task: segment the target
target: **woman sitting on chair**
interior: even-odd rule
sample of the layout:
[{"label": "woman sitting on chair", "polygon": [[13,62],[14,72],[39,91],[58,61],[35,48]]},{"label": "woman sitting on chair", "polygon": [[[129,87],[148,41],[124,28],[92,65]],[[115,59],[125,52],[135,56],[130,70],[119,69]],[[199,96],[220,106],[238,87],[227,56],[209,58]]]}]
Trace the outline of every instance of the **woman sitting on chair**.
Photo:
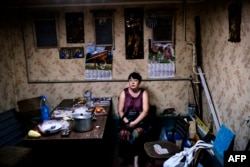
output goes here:
[{"label": "woman sitting on chair", "polygon": [[141,137],[147,133],[150,127],[150,126],[145,123],[145,119],[149,112],[149,103],[148,92],[144,89],[140,87],[142,79],[141,75],[136,72],[132,72],[128,77],[128,87],[122,90],[119,96],[118,108],[118,112],[120,119],[119,131],[120,139],[120,150],[119,154],[124,159],[124,163],[128,163],[128,159],[132,157],[134,158],[134,167],[138,167],[138,158],[139,152],[143,147],[143,143]]}]

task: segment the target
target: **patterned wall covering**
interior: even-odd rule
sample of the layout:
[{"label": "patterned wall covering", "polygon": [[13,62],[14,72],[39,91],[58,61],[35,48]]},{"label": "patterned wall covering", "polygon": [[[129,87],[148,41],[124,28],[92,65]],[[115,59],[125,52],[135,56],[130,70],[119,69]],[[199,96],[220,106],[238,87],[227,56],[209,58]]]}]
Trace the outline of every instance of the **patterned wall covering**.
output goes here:
[{"label": "patterned wall covering", "polygon": [[1,45],[0,54],[0,72],[1,70],[0,77],[0,99],[1,97],[0,104],[0,111],[5,110],[7,110],[13,107],[15,107],[15,101],[16,103],[15,95],[16,93],[14,88],[15,83],[14,68],[15,65],[14,52],[12,49],[16,43],[12,38],[11,34],[13,34],[16,32],[15,27],[6,20],[1,18],[0,27],[0,47]]},{"label": "patterned wall covering", "polygon": [[[32,81],[59,81],[84,80],[85,76],[84,75],[85,63],[84,59],[61,60],[58,58],[59,52],[57,48],[47,49],[37,49],[34,45],[34,39],[32,31],[32,11],[24,16],[24,31],[26,50],[27,61],[29,80]],[[144,48],[145,58],[141,60],[126,60],[124,47],[125,47],[124,7],[117,6],[114,15],[115,49],[113,52],[113,79],[124,79],[130,72],[135,70],[141,72],[145,78],[147,78],[148,46],[148,39],[152,39],[152,29],[148,28],[144,22]],[[70,8],[62,9],[55,8],[46,10],[57,12],[59,16],[58,22],[59,42],[59,47],[81,46],[85,46],[84,43],[76,44],[66,44],[66,35],[64,15],[65,12],[84,12],[85,43],[89,43],[94,42],[93,13],[91,12],[92,8]],[[183,30],[183,26],[182,6],[179,6],[179,10],[177,10],[176,18],[177,23],[176,36],[176,56],[178,57],[176,65],[177,67],[176,76],[185,78],[191,76],[191,67],[189,62],[191,62],[190,55],[192,47],[187,45],[184,40]],[[194,33],[192,29],[189,29],[189,35],[193,35]],[[189,20],[189,24],[193,24],[193,20]],[[190,13],[191,17],[194,13]],[[165,8],[169,8],[167,5]],[[175,8],[172,5],[171,8]]]},{"label": "patterned wall covering", "polygon": [[[8,69],[14,71],[13,76],[13,84],[16,86],[2,84],[3,89],[15,91],[15,96],[11,98],[12,103],[6,101],[7,99],[3,98],[1,109],[12,107],[16,107],[16,101],[18,100],[43,94],[47,95],[52,108],[56,106],[63,98],[72,98],[82,96],[83,90],[91,89],[94,96],[118,96],[120,90],[126,86],[127,82],[126,80],[129,73],[135,71],[139,71],[146,80],[147,76],[147,60],[148,48],[147,39],[151,38],[152,33],[150,28],[144,26],[145,31],[144,35],[145,55],[145,59],[131,60],[125,60],[124,18],[123,15],[124,6],[115,6],[116,12],[114,16],[115,44],[115,49],[113,55],[113,80],[121,79],[125,82],[92,82],[58,83],[27,83],[28,80],[35,81],[43,77],[45,72],[49,74],[45,80],[49,81],[54,80],[66,81],[75,80],[84,80],[84,59],[59,59],[58,49],[36,49],[34,43],[32,23],[30,15],[24,15],[23,24],[24,33],[22,35],[21,24],[18,19],[11,22],[15,28],[10,33],[8,28],[0,30],[3,33],[9,33],[7,37],[10,42],[9,46],[4,47],[3,55],[10,50],[14,50],[8,54],[12,54],[13,67]],[[145,81],[142,86],[148,88],[150,95],[151,103],[156,104],[158,108],[158,112],[162,112],[164,108],[171,107],[175,107],[178,113],[187,113],[188,93],[190,82],[186,80],[182,81]],[[191,59],[192,47],[186,44],[183,37],[183,26],[182,5],[172,6],[171,7],[178,9],[176,13],[176,42],[176,57],[178,57],[176,64],[176,77],[182,79],[188,79],[192,73]],[[94,41],[93,20],[91,10],[97,8],[72,7],[65,8],[45,9],[55,11],[59,13],[58,30],[59,28],[59,44],[61,47],[76,46],[84,46],[84,44],[66,44],[66,36],[64,16],[64,12],[79,11],[84,11],[85,39],[86,43]],[[194,34],[193,28],[189,29],[190,33],[189,36]],[[6,56],[4,63],[11,63]],[[152,6],[151,4],[150,8],[159,8],[159,6]],[[7,91],[2,96],[9,95],[9,91]],[[193,10],[189,15],[194,18]],[[193,20],[189,20],[188,24],[192,24]],[[27,59],[27,65],[25,60],[25,53]],[[26,69],[26,64],[28,68],[28,72]],[[170,7],[166,6],[166,9]],[[23,43],[23,38],[25,39]]]},{"label": "patterned wall covering", "polygon": [[[242,20],[242,41],[239,43],[231,43],[227,41],[228,33],[227,6],[223,3],[219,4],[206,2],[205,8],[201,8],[199,4],[189,4],[187,7],[186,17],[183,16],[182,4],[171,4],[171,8],[176,8],[176,78],[187,78],[193,74],[192,67],[192,45],[186,43],[187,41],[194,42],[195,38],[194,17],[201,14],[202,38],[202,47],[204,63],[204,69],[215,107],[221,123],[224,123],[232,129],[236,134],[235,148],[239,150],[243,149],[246,145],[248,130],[242,122],[249,114],[249,55],[248,57],[249,47],[247,41],[249,38],[249,14],[246,9],[250,4],[243,5]],[[35,80],[43,76],[41,72],[48,72],[49,76],[48,80],[56,79],[67,80],[71,78],[78,80],[84,80],[84,59],[75,59],[65,60],[59,59],[58,49],[50,49],[36,50],[34,46],[34,40],[29,18],[24,20],[24,38],[21,29],[20,14],[18,11],[16,17],[5,20],[0,27],[0,63],[1,75],[0,82],[1,92],[0,111],[5,110],[16,106],[16,101],[25,98],[46,94],[52,107],[55,107],[63,98],[74,98],[82,95],[83,90],[92,89],[94,96],[118,96],[120,90],[126,86],[127,82],[109,82],[51,83],[36,83],[28,84],[26,65],[35,67],[28,72],[30,79]],[[149,89],[151,102],[156,104],[159,112],[168,107],[175,107],[179,113],[186,113],[187,111],[189,81],[148,81],[143,83],[143,86]],[[123,10],[125,6],[113,6],[116,10],[114,17],[115,41],[115,47],[113,59],[113,79],[126,79],[129,73],[135,70],[140,72],[144,78],[147,78],[147,57],[141,60],[126,60],[125,57]],[[64,12],[71,11],[83,11],[85,19],[85,43],[93,42],[94,38],[93,31],[93,22],[91,12],[91,8],[78,7],[64,8],[49,9],[59,11],[59,43],[61,47],[70,46],[78,46],[83,44],[75,45],[66,43],[66,35],[63,17]],[[147,39],[151,38],[151,30],[144,25],[144,53],[148,54]],[[146,5],[139,7],[150,8],[169,8],[169,6],[162,6]],[[205,113],[206,122],[209,122],[210,113]],[[25,61],[25,53],[29,60],[27,65]],[[25,39],[26,49],[24,49],[24,39]],[[8,16],[5,13],[0,16]]]},{"label": "patterned wall covering", "polygon": [[[250,83],[249,85],[250,77],[250,59],[249,54],[250,48],[249,44],[250,34],[250,26],[249,22],[250,18],[249,11],[250,6],[249,1],[243,1],[242,5],[241,42],[237,43],[228,42],[229,37],[228,18],[228,7],[230,3],[227,1],[207,1],[206,7],[201,17],[202,37],[202,41],[203,61],[204,71],[207,82],[214,104],[215,109],[219,118],[220,122],[227,126],[236,134],[235,145],[235,150],[244,150],[247,142],[250,136],[250,130],[246,125],[245,119],[250,115]],[[205,116],[206,122],[209,122],[211,117],[210,114],[205,112]],[[208,105],[204,104],[204,108],[208,110]]]}]

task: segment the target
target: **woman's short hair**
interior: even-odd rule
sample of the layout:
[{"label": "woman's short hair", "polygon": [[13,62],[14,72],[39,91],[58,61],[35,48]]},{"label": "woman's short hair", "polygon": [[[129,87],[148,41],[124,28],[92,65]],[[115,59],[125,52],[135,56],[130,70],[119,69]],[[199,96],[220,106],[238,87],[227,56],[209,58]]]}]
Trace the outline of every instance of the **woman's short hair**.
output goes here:
[{"label": "woman's short hair", "polygon": [[132,79],[130,78],[137,79],[139,82],[139,84],[142,80],[142,78],[140,74],[136,72],[132,72],[128,77],[128,80]]}]

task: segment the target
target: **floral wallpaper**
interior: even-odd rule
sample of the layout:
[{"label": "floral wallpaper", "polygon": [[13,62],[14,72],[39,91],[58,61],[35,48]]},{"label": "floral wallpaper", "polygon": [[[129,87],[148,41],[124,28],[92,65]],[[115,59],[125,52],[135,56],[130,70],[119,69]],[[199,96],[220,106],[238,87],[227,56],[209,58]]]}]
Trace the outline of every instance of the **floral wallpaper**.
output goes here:
[{"label": "floral wallpaper", "polygon": [[[249,58],[248,54],[249,50],[248,41],[250,32],[247,9],[250,5],[245,2],[242,9],[241,42],[237,43],[228,42],[228,30],[227,7],[226,3],[219,2],[213,3],[204,1],[202,4],[188,4],[184,16],[182,4],[155,5],[111,6],[116,9],[114,16],[114,25],[115,47],[113,54],[113,64],[112,75],[113,79],[109,82],[84,82],[84,66],[85,59],[71,59],[65,60],[59,58],[59,48],[41,49],[36,49],[34,42],[31,15],[25,15],[21,18],[20,13],[29,13],[30,11],[23,12],[17,9],[13,12],[14,16],[9,15],[9,12],[3,10],[0,17],[8,16],[8,19],[1,18],[0,35],[0,71],[1,69],[0,86],[1,90],[0,95],[0,111],[6,110],[14,107],[18,110],[16,102],[21,99],[38,96],[42,94],[46,95],[52,108],[59,104],[62,99],[82,96],[84,90],[92,90],[94,96],[107,96],[116,98],[120,92],[127,84],[126,78],[130,72],[137,71],[141,73],[145,80],[148,76],[147,63],[148,46],[147,41],[152,38],[152,30],[144,24],[144,59],[130,60],[125,59],[124,7],[133,7],[175,9],[175,26],[175,44],[176,66],[176,78],[163,81],[143,81],[142,86],[148,89],[150,96],[150,102],[157,105],[157,113],[162,112],[164,108],[174,107],[178,113],[186,114],[188,102],[188,90],[190,86],[190,82],[186,79],[190,77],[197,78],[193,70],[193,44],[195,41],[195,27],[194,20],[195,16],[199,15],[201,19],[203,69],[219,120],[235,132],[236,136],[235,145],[235,150],[241,150],[245,148],[249,135],[249,130],[243,122],[246,117],[249,116]],[[97,9],[100,7],[67,7],[49,8],[45,10],[55,10],[58,14],[58,35],[60,47],[80,46],[84,47],[86,43],[94,42],[93,22],[92,9]],[[64,13],[72,11],[84,12],[85,43],[74,44],[68,44],[66,41],[66,35]],[[204,99],[204,121],[208,124],[212,121],[209,110]],[[62,81],[55,83],[49,81]],[[41,80],[46,82],[35,82]],[[29,81],[35,81],[30,84]],[[76,82],[69,82],[72,80]]]},{"label": "floral wallpaper", "polygon": [[[203,12],[201,16],[202,38],[203,69],[211,95],[218,118],[221,124],[224,124],[232,130],[235,134],[235,150],[244,150],[250,137],[250,129],[246,124],[246,120],[250,114],[250,85],[250,68],[249,61],[250,63],[249,51],[250,47],[248,41],[250,37],[250,26],[249,21],[250,17],[249,12],[250,5],[248,1],[242,1],[241,24],[241,41],[236,43],[228,41],[229,37],[228,7],[231,3],[231,1],[207,1]],[[209,112],[205,112],[204,119],[207,123],[211,122],[211,115]],[[208,105],[204,102],[204,110],[208,110]]]},{"label": "floral wallpaper", "polygon": [[[63,98],[73,98],[82,96],[84,90],[92,90],[94,96],[106,96],[117,97],[122,89],[127,86],[127,77],[131,72],[136,71],[140,72],[144,79],[148,79],[148,61],[147,57],[148,51],[148,47],[144,47],[145,59],[126,60],[125,55],[124,17],[124,6],[116,6],[116,11],[114,15],[114,25],[115,47],[113,51],[113,59],[112,80],[109,82],[103,82],[85,81],[84,71],[85,67],[85,59],[59,59],[59,48],[36,49],[33,35],[32,16],[33,9],[27,10],[23,16],[22,27],[23,25],[23,33],[20,21],[12,22],[17,28],[13,30],[16,34],[12,33],[9,38],[13,40],[12,42],[19,41],[13,50],[13,55],[16,66],[13,66],[15,72],[14,76],[15,82],[15,100],[11,106],[15,106],[18,109],[15,101],[26,98],[46,94],[53,109]],[[191,66],[189,57],[192,52],[192,47],[186,46],[183,38],[175,37],[180,46],[176,45],[176,56],[180,58],[176,61],[176,78],[164,81],[143,81],[142,86],[147,88],[150,94],[150,100],[152,104],[156,104],[158,109],[158,113],[162,112],[165,108],[172,107],[176,108],[177,113],[187,114],[187,109],[188,89],[190,85],[190,75],[192,75]],[[45,9],[58,14],[58,39],[59,47],[83,46],[87,43],[94,42],[93,17],[92,10],[97,8],[92,7],[70,7],[66,8]],[[64,12],[84,12],[85,43],[72,44],[66,43],[66,36]],[[176,25],[176,33],[182,33],[181,19],[182,14],[181,10],[176,10],[176,20],[180,26]],[[148,46],[146,39],[152,38],[152,30],[144,25],[144,45]],[[156,9],[160,6],[149,6]],[[164,8],[173,8],[173,6],[167,6]],[[35,9],[35,11],[44,10],[44,9]],[[57,84],[52,82],[57,80]],[[176,7],[182,7],[177,5]]]}]

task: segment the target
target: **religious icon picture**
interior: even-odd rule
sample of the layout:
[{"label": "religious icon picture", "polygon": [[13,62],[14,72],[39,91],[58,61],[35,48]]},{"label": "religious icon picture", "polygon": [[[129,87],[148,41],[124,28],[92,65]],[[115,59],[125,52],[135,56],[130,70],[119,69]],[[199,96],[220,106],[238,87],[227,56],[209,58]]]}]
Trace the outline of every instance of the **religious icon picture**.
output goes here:
[{"label": "religious icon picture", "polygon": [[126,8],[125,11],[125,31],[126,55],[126,59],[142,59],[144,58],[143,33],[143,16],[144,12],[142,8]]},{"label": "religious icon picture", "polygon": [[84,58],[84,56],[83,51],[84,53],[83,47],[64,47],[60,48],[60,54],[59,52],[60,59],[71,59],[80,58]]}]

